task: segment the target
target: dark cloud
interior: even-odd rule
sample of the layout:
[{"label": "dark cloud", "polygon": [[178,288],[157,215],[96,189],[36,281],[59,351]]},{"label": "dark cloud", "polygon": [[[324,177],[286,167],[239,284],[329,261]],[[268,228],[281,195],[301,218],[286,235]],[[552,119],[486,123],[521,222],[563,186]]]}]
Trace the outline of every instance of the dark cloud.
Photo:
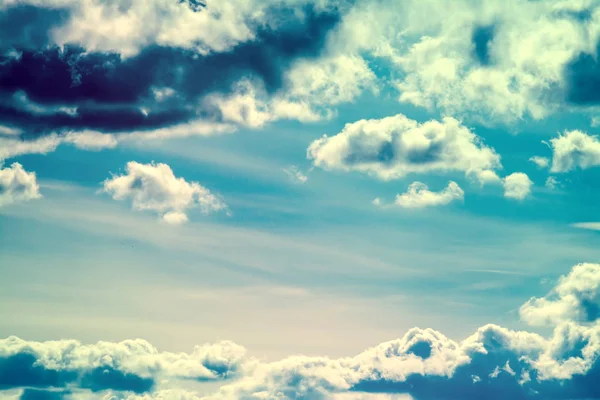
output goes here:
[{"label": "dark cloud", "polygon": [[594,105],[600,103],[600,62],[597,57],[599,45],[595,54],[582,52],[569,63],[566,65],[565,75],[567,87],[567,92],[566,96],[568,102],[578,105]]},{"label": "dark cloud", "polygon": [[491,43],[494,37],[495,31],[495,26],[491,25],[486,26],[480,26],[475,28],[473,32],[472,39],[474,46],[474,54],[477,60],[483,65],[489,65],[491,61],[490,58],[490,49]]},{"label": "dark cloud", "polygon": [[[154,385],[154,380],[150,378],[144,378],[132,373],[124,372],[107,366],[81,370],[69,369],[55,369],[44,366],[34,354],[21,352],[7,357],[0,357],[0,390],[19,388],[64,388],[72,384],[76,384],[80,387],[94,392],[106,390],[127,391],[142,393],[150,391]],[[38,393],[47,393],[49,397],[53,392],[36,392],[27,397],[33,399]]]},{"label": "dark cloud", "polygon": [[0,10],[0,53],[4,52],[10,49],[37,49],[46,46],[52,29],[61,25],[70,18],[67,10],[52,8],[41,8],[29,5],[20,5],[8,8],[4,11]]},{"label": "dark cloud", "polygon": [[28,389],[30,388],[24,390],[19,399],[22,400],[61,400],[67,397],[71,393],[67,391],[57,391],[34,389]]},{"label": "dark cloud", "polygon": [[80,388],[88,389],[94,392],[106,390],[125,391],[129,391],[137,393],[144,393],[152,390],[155,381],[151,378],[144,378],[135,374],[123,372],[110,367],[99,367],[93,369],[82,376],[80,384]]},{"label": "dark cloud", "polygon": [[49,369],[37,364],[37,358],[35,355],[26,353],[18,353],[14,355],[0,358],[0,389],[9,389],[23,387],[36,387],[40,388],[57,387],[65,387],[67,383],[72,382],[77,379],[77,373],[74,371]]},{"label": "dark cloud", "polygon": [[[38,39],[28,41],[29,46],[23,46],[26,37],[16,37],[17,25],[4,29],[16,38],[12,41],[17,52],[5,52],[0,58],[0,122],[21,127],[38,134],[45,132],[87,128],[103,131],[143,130],[168,126],[188,121],[204,113],[198,107],[201,97],[211,92],[229,91],[234,82],[246,77],[261,80],[267,91],[272,93],[282,88],[284,70],[297,58],[317,56],[322,49],[326,35],[341,19],[336,11],[317,11],[311,7],[301,9],[271,9],[275,23],[257,28],[255,40],[238,45],[229,51],[202,55],[192,50],[154,45],[146,48],[133,57],[126,58],[114,53],[89,52],[76,45],[69,45],[64,48],[41,46]],[[39,32],[47,32],[52,21],[64,18],[59,11],[43,11],[30,7],[20,13],[33,20],[38,16],[46,22],[39,27]],[[158,99],[154,92],[166,88],[171,89],[171,95]],[[13,9],[9,8],[0,18],[8,18]],[[31,48],[36,43],[40,48]]]}]

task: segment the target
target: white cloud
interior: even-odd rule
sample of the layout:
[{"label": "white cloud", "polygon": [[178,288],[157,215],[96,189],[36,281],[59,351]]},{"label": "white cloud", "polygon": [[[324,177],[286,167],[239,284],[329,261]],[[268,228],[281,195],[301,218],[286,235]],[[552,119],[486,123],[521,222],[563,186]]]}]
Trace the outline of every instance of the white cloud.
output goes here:
[{"label": "white cloud", "polygon": [[[231,377],[243,368],[243,364],[247,361],[245,349],[235,343],[224,341],[194,347],[193,351],[186,353],[161,352],[148,342],[140,339],[111,342],[100,341],[95,344],[84,344],[75,340],[62,340],[41,342],[27,341],[13,336],[0,340],[0,365],[12,357],[28,355],[32,357],[30,362],[39,368],[68,374],[74,372],[76,376],[69,380],[73,381],[79,375],[95,368],[111,368],[120,372],[134,374],[142,378],[161,379],[174,378],[204,380],[217,380]],[[22,380],[35,379],[34,373],[30,376],[23,372]]]},{"label": "white cloud", "polygon": [[554,177],[553,176],[549,176],[546,180],[545,185],[548,189],[552,190],[556,189],[556,188],[559,184],[558,180]]},{"label": "white cloud", "polygon": [[283,170],[293,181],[301,184],[305,183],[308,179],[308,176],[298,169],[298,167],[294,165],[292,165],[287,168],[283,169]]},{"label": "white cloud", "polygon": [[[582,52],[595,54],[600,13],[595,2],[573,4],[550,1],[545,2],[520,0],[493,2],[452,1],[441,7],[436,0],[410,0],[399,3],[389,0],[378,2],[363,2],[353,7],[343,20],[335,39],[337,46],[348,51],[357,50],[384,64],[399,91],[399,101],[434,110],[441,110],[443,114],[474,119],[486,124],[497,123],[512,123],[528,117],[540,119],[564,107],[565,93],[568,89],[565,71],[568,63]],[[576,13],[589,11],[589,18],[576,18]],[[478,46],[474,39],[476,30],[482,28]]]},{"label": "white cloud", "polygon": [[[581,264],[573,267],[571,273],[561,279],[550,295],[539,299],[533,298],[522,306],[521,315],[525,322],[556,324],[552,334],[547,338],[535,333],[511,330],[492,324],[484,325],[463,341],[454,341],[437,330],[412,328],[402,337],[369,348],[354,356],[340,358],[293,356],[274,362],[264,362],[246,357],[244,348],[229,342],[198,346],[190,353],[161,352],[143,339],[129,340],[118,343],[104,342],[88,345],[72,340],[34,342],[12,337],[0,341],[0,367],[17,356],[22,363],[36,367],[23,370],[14,388],[26,388],[36,382],[39,388],[39,371],[52,370],[54,376],[67,378],[53,387],[57,389],[67,387],[75,394],[84,396],[90,393],[77,385],[85,381],[88,388],[95,389],[92,371],[113,371],[146,380],[146,385],[136,394],[124,391],[125,380],[119,382],[119,388],[104,384],[105,395],[132,400],[170,399],[193,400],[295,399],[409,400],[410,396],[430,398],[493,398],[499,393],[509,393],[515,398],[591,399],[596,395],[597,369],[600,362],[600,324],[595,323],[600,314],[590,314],[599,304],[600,264]],[[237,378],[226,382],[212,394],[196,393],[188,380],[222,380],[231,377]],[[9,376],[3,383],[13,383]]]},{"label": "white cloud", "polygon": [[339,134],[329,137],[325,136],[313,142],[307,150],[307,155],[314,165],[328,170],[356,171],[365,172],[384,180],[396,179],[412,173],[443,172],[457,171],[477,175],[483,171],[500,168],[500,156],[491,148],[484,145],[480,138],[454,118],[447,117],[441,121],[431,120],[421,124],[400,114],[394,116],[381,119],[362,120],[347,124]]},{"label": "white cloud", "polygon": [[536,156],[532,156],[534,157],[529,158],[529,162],[530,161],[537,165],[538,167],[543,169],[548,167],[550,162],[550,160],[546,157]]},{"label": "white cloud", "polygon": [[4,125],[0,125],[0,135],[11,136],[17,136],[21,134],[22,130],[18,128]]},{"label": "white cloud", "polygon": [[24,140],[9,138],[4,138],[0,137],[0,162],[4,160],[26,154],[46,154],[55,150],[61,142],[61,140],[57,135],[54,134],[46,136],[33,140]]},{"label": "white cloud", "polygon": [[13,163],[10,167],[0,168],[0,206],[22,201],[28,201],[33,199],[37,199],[42,197],[39,191],[39,187],[37,183],[35,172],[28,172],[24,170],[21,164],[17,163]]},{"label": "white cloud", "polygon": [[429,190],[428,186],[420,182],[414,182],[408,186],[408,192],[396,195],[395,204],[398,206],[405,208],[421,208],[435,206],[441,206],[446,205],[456,200],[462,200],[464,197],[464,192],[456,182],[450,181],[445,189],[439,192],[433,192]]},{"label": "white cloud", "polygon": [[533,325],[553,325],[565,321],[575,321],[581,323],[591,323],[600,319],[600,264],[584,263],[575,266],[568,275],[561,277],[556,287],[544,297],[538,298],[532,298],[520,308],[520,314],[522,319]]},{"label": "white cloud", "polygon": [[166,223],[179,224],[188,221],[186,210],[197,207],[206,214],[227,209],[227,205],[217,196],[213,194],[207,189],[196,182],[188,182],[181,178],[177,178],[169,166],[163,163],[142,164],[132,161],[127,163],[125,175],[116,175],[104,181],[104,191],[111,194],[115,200],[121,200],[130,199],[134,210],[148,210],[157,212]]},{"label": "white cloud", "polygon": [[511,199],[522,200],[526,198],[531,192],[531,187],[533,183],[526,174],[521,172],[516,172],[518,173],[513,173],[507,176],[503,179],[504,193],[504,197]]},{"label": "white cloud", "polygon": [[550,140],[551,145],[553,152],[552,165],[550,171],[556,173],[564,173],[578,168],[585,169],[600,165],[600,140],[595,136],[590,136],[583,132],[576,130],[564,132],[566,133]]},{"label": "white cloud", "polygon": [[111,134],[107,134],[94,131],[81,131],[79,132],[70,132],[66,134],[61,138],[64,142],[72,144],[80,149],[89,150],[99,150],[107,148],[113,148],[117,146],[117,140],[115,136]]}]

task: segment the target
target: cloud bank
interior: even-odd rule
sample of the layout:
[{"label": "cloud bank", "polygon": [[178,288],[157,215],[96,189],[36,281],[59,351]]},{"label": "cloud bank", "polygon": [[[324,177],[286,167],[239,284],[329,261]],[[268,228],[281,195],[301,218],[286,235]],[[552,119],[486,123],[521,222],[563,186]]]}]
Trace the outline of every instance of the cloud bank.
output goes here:
[{"label": "cloud bank", "polygon": [[[492,324],[484,326],[462,341],[452,340],[436,330],[413,328],[402,337],[370,348],[353,357],[339,358],[293,356],[279,361],[267,363],[247,357],[243,348],[229,342],[198,346],[190,353],[162,353],[145,341],[138,339],[118,343],[100,342],[94,345],[85,345],[73,340],[32,342],[12,337],[0,341],[0,387],[6,394],[21,390],[21,398],[31,398],[33,388],[39,391],[52,390],[56,398],[77,399],[91,392],[102,398],[147,399],[380,399],[415,399],[419,400],[481,398],[499,399],[600,399],[600,391],[597,384],[600,374],[600,264],[578,264],[544,297],[530,299],[520,309],[523,322],[551,325],[554,330],[548,338],[532,332],[511,330]],[[182,380],[228,380],[212,394],[200,394],[182,386]]]}]

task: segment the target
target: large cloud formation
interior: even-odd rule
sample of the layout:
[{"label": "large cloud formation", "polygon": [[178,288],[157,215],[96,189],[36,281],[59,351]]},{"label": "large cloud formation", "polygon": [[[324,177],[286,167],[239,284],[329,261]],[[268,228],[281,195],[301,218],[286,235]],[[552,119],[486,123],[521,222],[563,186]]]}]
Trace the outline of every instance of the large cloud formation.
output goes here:
[{"label": "large cloud formation", "polygon": [[[529,299],[520,310],[524,322],[551,324],[555,331],[547,338],[535,333],[511,330],[495,325],[485,325],[462,341],[455,341],[432,329],[411,328],[402,338],[379,344],[353,357],[339,358],[294,356],[276,362],[266,363],[246,357],[244,349],[229,342],[200,346],[190,354],[160,352],[142,339],[115,343],[101,342],[94,345],[84,345],[76,341],[30,342],[13,337],[0,341],[0,388],[24,399],[52,390],[50,398],[81,399],[95,391],[98,398],[118,398],[134,400],[167,399],[223,400],[248,399],[338,399],[371,400],[412,399],[419,400],[508,399],[600,399],[600,388],[597,383],[600,378],[600,263],[575,265],[571,272],[560,279],[556,287],[545,297]],[[213,394],[201,394],[182,386],[181,379],[217,380],[230,378]]]},{"label": "large cloud formation", "polygon": [[[301,73],[308,68],[300,62],[321,55],[327,34],[339,23],[344,3],[330,7],[326,2],[246,1],[210,2],[202,7],[199,2],[181,1],[143,0],[108,2],[97,0],[74,1],[55,0],[44,2],[26,0],[2,2],[0,10],[0,121],[12,129],[22,130],[24,138],[83,131],[107,133],[163,129],[204,120],[217,121],[232,120],[225,106],[210,100],[215,96],[236,96],[240,81],[252,82],[258,92],[277,98],[270,106],[270,114],[292,118],[310,118],[311,109],[301,100],[314,93],[302,93],[294,83],[293,67],[297,62]],[[321,61],[322,68],[333,68],[334,72],[347,65],[351,67],[349,72],[357,81],[371,79],[370,72],[361,59],[353,63],[347,59],[333,57],[331,62]],[[341,101],[353,96],[351,88],[349,94],[341,94]],[[313,89],[327,91],[327,84]],[[241,112],[232,119],[239,123]],[[313,75],[320,70],[313,66]]]},{"label": "large cloud formation", "polygon": [[188,182],[184,179],[176,177],[171,169],[167,164],[161,163],[142,164],[132,161],[127,163],[125,174],[121,175],[115,175],[104,181],[103,186],[104,191],[112,195],[113,199],[118,200],[130,199],[134,210],[148,210],[156,212],[161,216],[162,220],[170,224],[180,224],[188,221],[188,215],[184,212],[188,209],[198,207],[203,213],[207,214],[227,209],[227,205],[217,196],[197,182]]}]

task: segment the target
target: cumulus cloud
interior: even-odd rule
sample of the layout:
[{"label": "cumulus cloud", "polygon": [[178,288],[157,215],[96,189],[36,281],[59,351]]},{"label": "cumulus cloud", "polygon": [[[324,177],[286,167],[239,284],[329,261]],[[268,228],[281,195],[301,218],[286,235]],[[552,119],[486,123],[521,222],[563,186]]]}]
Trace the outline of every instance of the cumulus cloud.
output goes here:
[{"label": "cumulus cloud", "polygon": [[439,192],[433,192],[429,190],[428,186],[420,182],[414,182],[409,185],[407,192],[397,195],[394,204],[403,208],[420,208],[446,205],[456,200],[462,200],[464,197],[464,192],[455,181],[450,181],[445,189]]},{"label": "cumulus cloud", "polygon": [[[198,346],[190,353],[161,352],[143,340],[130,340],[118,343],[102,342],[88,346],[72,340],[32,342],[13,337],[0,341],[0,373],[0,388],[10,395],[15,390],[66,391],[64,398],[81,399],[88,393],[131,400],[173,399],[190,400],[282,399],[423,400],[487,398],[495,400],[516,399],[543,399],[586,400],[599,398],[597,384],[600,372],[600,336],[599,311],[600,264],[579,264],[569,274],[561,278],[555,288],[544,298],[532,298],[521,307],[521,318],[530,324],[549,323],[555,328],[549,338],[526,331],[517,331],[490,324],[484,326],[462,341],[456,341],[433,329],[413,328],[400,338],[379,344],[354,356],[340,358],[293,356],[274,362],[264,362],[246,357],[244,348],[229,342]],[[221,380],[233,377],[211,394],[199,393],[182,385],[180,379]]]},{"label": "cumulus cloud", "polygon": [[391,78],[399,92],[399,101],[434,110],[442,110],[443,114],[475,119],[485,124],[500,123],[513,123],[525,118],[541,119],[563,107],[583,108],[597,103],[598,62],[595,56],[598,37],[598,4],[594,2],[566,2],[562,1],[534,2],[523,0],[512,0],[504,2],[484,2],[454,1],[441,7],[436,0],[415,1],[408,0],[399,5],[392,1],[376,2],[362,2],[350,11],[337,31],[338,46],[347,49],[359,49],[376,60],[386,62]]},{"label": "cumulus cloud", "polygon": [[509,199],[524,200],[531,192],[531,187],[533,183],[528,176],[524,173],[520,172],[516,172],[506,176],[503,180],[504,192],[504,196]]},{"label": "cumulus cloud", "polygon": [[200,381],[229,379],[240,371],[246,359],[244,348],[228,341],[197,346],[189,353],[179,353],[161,352],[149,343],[140,339],[117,342],[100,342],[88,345],[74,340],[65,340],[42,342],[25,341],[15,336],[0,340],[0,389],[9,389],[33,387],[40,389],[80,388],[95,392],[110,390],[138,393],[151,392],[160,380],[177,379],[190,379]]},{"label": "cumulus cloud", "polygon": [[104,191],[112,195],[113,199],[118,200],[130,199],[134,210],[150,210],[158,213],[165,222],[172,224],[180,224],[188,221],[186,210],[197,207],[205,214],[226,210],[227,206],[222,200],[197,182],[188,182],[184,179],[176,177],[170,167],[166,164],[161,163],[142,164],[132,161],[127,163],[124,175],[114,175],[110,178],[105,180],[103,184]]},{"label": "cumulus cloud", "polygon": [[563,321],[575,321],[581,323],[591,323],[600,319],[600,265],[586,263],[575,266],[569,274],[561,278],[555,288],[546,296],[539,298],[532,298],[520,308],[521,318],[534,325],[554,325]]},{"label": "cumulus cloud", "polygon": [[552,164],[550,171],[556,173],[564,173],[578,168],[585,169],[600,165],[600,140],[595,136],[590,136],[583,132],[576,130],[571,131],[566,131],[564,134],[550,140],[551,146],[553,151]]},{"label": "cumulus cloud", "polygon": [[432,120],[422,123],[410,119],[401,114],[381,119],[362,120],[345,125],[341,132],[331,137],[325,136],[313,142],[306,151],[315,166],[330,170],[355,171],[365,172],[383,180],[397,179],[413,173],[442,172],[451,172],[458,171],[467,174],[475,174],[501,167],[499,155],[491,148],[484,145],[480,138],[454,118],[447,117],[440,121]]},{"label": "cumulus cloud", "polygon": [[13,163],[10,167],[0,168],[0,206],[18,202],[41,198],[41,196],[35,173],[25,171],[20,163]]}]

